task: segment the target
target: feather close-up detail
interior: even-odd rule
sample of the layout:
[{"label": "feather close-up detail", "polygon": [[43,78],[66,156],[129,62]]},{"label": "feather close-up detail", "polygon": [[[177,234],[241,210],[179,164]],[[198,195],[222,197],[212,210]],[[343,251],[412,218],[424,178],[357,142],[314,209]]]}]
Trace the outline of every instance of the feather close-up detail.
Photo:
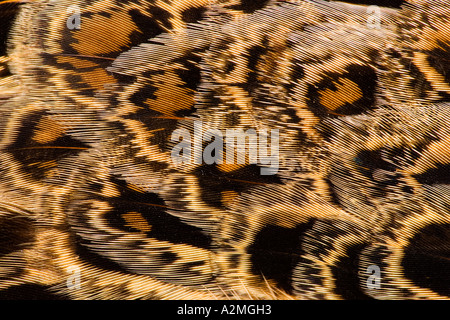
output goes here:
[{"label": "feather close-up detail", "polygon": [[0,0],[0,300],[450,300],[450,2],[446,0],[363,1],[283,0]]}]

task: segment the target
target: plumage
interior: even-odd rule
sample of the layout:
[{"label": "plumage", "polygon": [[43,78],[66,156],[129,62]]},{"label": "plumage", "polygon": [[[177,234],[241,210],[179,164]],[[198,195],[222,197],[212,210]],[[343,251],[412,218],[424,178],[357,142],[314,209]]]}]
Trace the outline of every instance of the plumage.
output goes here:
[{"label": "plumage", "polygon": [[[445,1],[410,0],[394,2],[390,7],[357,1],[291,0],[189,0],[86,0],[66,1],[40,0],[26,3],[0,1],[1,36],[7,40],[0,57],[0,298],[106,299],[450,299],[450,220],[450,135],[448,110],[450,105],[450,5]],[[184,153],[176,162],[174,150]]]}]

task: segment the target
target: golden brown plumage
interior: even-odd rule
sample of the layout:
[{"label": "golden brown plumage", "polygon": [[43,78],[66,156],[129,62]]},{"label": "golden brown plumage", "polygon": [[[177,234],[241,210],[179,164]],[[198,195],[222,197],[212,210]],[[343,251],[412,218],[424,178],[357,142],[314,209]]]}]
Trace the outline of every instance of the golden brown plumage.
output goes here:
[{"label": "golden brown plumage", "polygon": [[[406,1],[392,8],[320,0],[196,1],[132,0],[66,1],[40,0],[27,3],[0,2],[7,42],[0,64],[0,298],[135,299],[450,299],[448,270],[450,258],[450,135],[448,111],[450,103],[450,5],[445,1]],[[246,155],[225,162],[235,151],[215,149],[212,163],[195,157],[227,142],[225,135],[235,129],[256,134],[257,158]],[[193,143],[184,162],[174,162],[173,152],[182,136]],[[262,143],[277,144],[270,158],[263,155]],[[216,139],[197,140],[210,134]]]}]

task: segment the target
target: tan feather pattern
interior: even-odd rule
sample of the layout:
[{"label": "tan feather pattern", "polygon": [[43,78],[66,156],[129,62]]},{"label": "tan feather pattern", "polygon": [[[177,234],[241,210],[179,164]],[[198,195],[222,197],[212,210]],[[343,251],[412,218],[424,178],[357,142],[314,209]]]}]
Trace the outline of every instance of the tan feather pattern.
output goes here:
[{"label": "tan feather pattern", "polygon": [[[1,38],[7,42],[0,52],[0,299],[12,299],[205,299],[449,299],[450,223],[450,5],[445,1],[401,1],[391,7],[325,0],[97,0],[0,1]],[[236,131],[246,133],[241,143],[249,153],[227,148]],[[183,156],[177,163],[173,153],[182,145]]]}]

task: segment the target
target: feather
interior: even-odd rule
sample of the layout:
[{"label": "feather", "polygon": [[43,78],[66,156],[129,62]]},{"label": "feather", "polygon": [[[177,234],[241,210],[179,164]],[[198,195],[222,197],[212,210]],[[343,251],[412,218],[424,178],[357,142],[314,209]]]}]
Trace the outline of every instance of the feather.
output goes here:
[{"label": "feather", "polygon": [[57,1],[0,1],[0,43],[7,42],[0,49],[0,299],[10,299],[207,299],[449,299],[450,223],[450,135],[448,110],[450,101],[450,5],[444,0],[377,1],[271,0],[186,1],[141,0]]}]

